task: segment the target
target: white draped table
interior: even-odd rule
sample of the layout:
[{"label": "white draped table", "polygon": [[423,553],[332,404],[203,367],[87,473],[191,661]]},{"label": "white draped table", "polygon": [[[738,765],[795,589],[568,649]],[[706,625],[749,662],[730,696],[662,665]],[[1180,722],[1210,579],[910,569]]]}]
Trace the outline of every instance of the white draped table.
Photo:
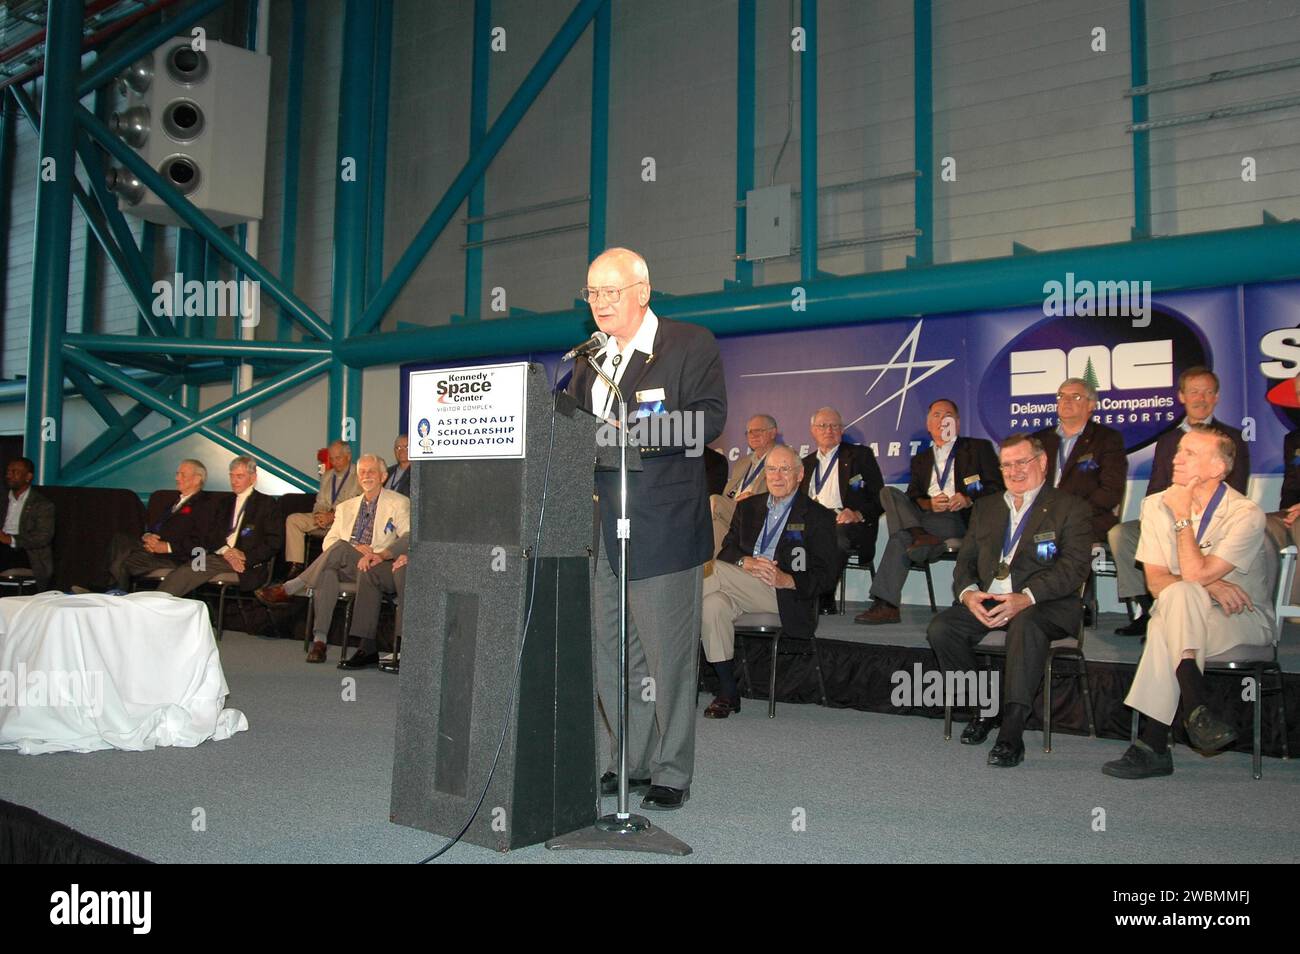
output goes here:
[{"label": "white draped table", "polygon": [[161,746],[193,747],[208,739],[223,740],[249,727],[243,712],[223,707],[229,692],[205,604],[151,591],[124,596],[45,594],[0,599],[0,748],[33,754],[63,751],[88,752],[112,748],[139,752]]}]

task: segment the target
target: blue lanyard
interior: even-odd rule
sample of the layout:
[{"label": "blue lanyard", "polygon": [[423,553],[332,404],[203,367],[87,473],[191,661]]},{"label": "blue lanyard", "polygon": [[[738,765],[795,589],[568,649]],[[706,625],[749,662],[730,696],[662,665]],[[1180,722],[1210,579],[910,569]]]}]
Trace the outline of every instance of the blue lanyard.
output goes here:
[{"label": "blue lanyard", "polygon": [[1002,556],[1002,562],[1009,562],[1028,522],[1029,513],[1028,509],[1023,513],[1014,534],[1011,533],[1012,514],[1009,507],[1007,528],[1004,537],[1004,544]]},{"label": "blue lanyard", "polygon": [[839,451],[838,446],[835,451],[826,463],[826,467],[824,473],[819,463],[815,468],[813,477],[814,489],[815,489],[814,496],[819,495],[834,468],[836,464]]},{"label": "blue lanyard", "polygon": [[747,472],[740,486],[739,491],[743,493],[757,478],[762,471],[766,456],[755,462],[751,462],[750,468]]},{"label": "blue lanyard", "polygon": [[946,463],[941,473],[936,463],[932,466],[938,483],[939,492],[943,494],[945,485],[952,469],[955,458],[955,443],[950,448]]},{"label": "blue lanyard", "polygon": [[789,516],[789,508],[786,509],[785,517],[778,520],[770,526],[772,515],[778,511],[774,508],[765,520],[763,531],[760,537],[759,548],[759,553],[765,553],[772,542],[779,534]]},{"label": "blue lanyard", "polygon": [[1196,541],[1198,546],[1212,519],[1214,514],[1226,493],[1227,483],[1221,483],[1208,504],[1201,518],[1196,534]]},{"label": "blue lanyard", "polygon": [[[336,472],[332,477],[332,492],[331,503],[334,504],[337,502],[337,498],[342,488],[338,483],[338,476]],[[350,463],[348,469],[343,476],[343,481],[345,485],[350,475]]]}]

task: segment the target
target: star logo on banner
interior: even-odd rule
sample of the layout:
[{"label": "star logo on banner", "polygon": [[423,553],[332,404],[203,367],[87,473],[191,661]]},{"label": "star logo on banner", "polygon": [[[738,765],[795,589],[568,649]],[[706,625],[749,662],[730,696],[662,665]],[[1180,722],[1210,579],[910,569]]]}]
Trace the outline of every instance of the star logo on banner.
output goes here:
[{"label": "star logo on banner", "polygon": [[[952,363],[954,359],[917,360],[916,355],[923,320],[918,320],[915,326],[886,363],[745,374],[744,378],[871,371],[879,372],[863,394],[869,397],[888,371],[902,372],[903,378],[898,388],[853,420],[844,422],[846,430],[896,399],[899,403],[895,427],[901,426],[906,396],[910,390]],[[903,361],[898,360],[906,350],[907,356]]]}]

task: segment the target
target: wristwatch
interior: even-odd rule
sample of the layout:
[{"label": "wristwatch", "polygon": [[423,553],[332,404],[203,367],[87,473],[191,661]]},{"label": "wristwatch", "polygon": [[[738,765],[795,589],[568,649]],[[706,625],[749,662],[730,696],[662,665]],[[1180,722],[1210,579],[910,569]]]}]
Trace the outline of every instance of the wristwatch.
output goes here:
[{"label": "wristwatch", "polygon": [[1173,526],[1176,532],[1192,527],[1192,519],[1186,518],[1175,522]]},{"label": "wristwatch", "polygon": [[737,566],[742,569],[744,568],[744,561],[745,557],[742,556],[736,563]]}]

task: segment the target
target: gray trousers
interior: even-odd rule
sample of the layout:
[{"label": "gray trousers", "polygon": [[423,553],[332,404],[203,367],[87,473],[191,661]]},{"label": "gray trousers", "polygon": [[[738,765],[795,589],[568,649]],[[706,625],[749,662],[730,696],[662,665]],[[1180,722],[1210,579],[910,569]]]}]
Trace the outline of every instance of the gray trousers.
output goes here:
[{"label": "gray trousers", "polygon": [[215,553],[209,553],[206,558],[206,568],[202,570],[195,570],[190,563],[183,564],[170,572],[160,585],[159,590],[179,597],[183,597],[219,574],[234,572],[223,556]]},{"label": "gray trousers", "polygon": [[1124,521],[1113,526],[1108,532],[1107,537],[1116,568],[1116,585],[1118,598],[1122,600],[1135,598],[1147,592],[1144,573],[1136,564],[1136,555],[1140,534],[1140,521]]},{"label": "gray trousers", "polygon": [[[1003,690],[1004,704],[1020,704],[1030,708],[1043,682],[1047,656],[1052,641],[1069,635],[1063,630],[1045,619],[1040,607],[1034,604],[1017,614],[1006,628],[1005,680]],[[990,631],[965,606],[957,605],[944,610],[932,619],[928,627],[927,638],[944,672],[979,672],[974,648]]]},{"label": "gray trousers", "polygon": [[911,529],[918,527],[943,539],[965,536],[965,523],[960,514],[924,511],[902,492],[893,487],[884,487],[879,494],[887,525],[888,539],[883,553],[877,563],[870,594],[873,598],[884,600],[896,606],[900,605],[902,591],[912,563],[907,551],[912,541]]},{"label": "gray trousers", "polygon": [[[681,789],[689,786],[693,775],[695,740],[695,682],[701,629],[702,565],[669,574],[628,582],[628,733],[626,737],[628,777],[651,778],[653,784]],[[596,562],[593,613],[598,697],[612,731],[609,770],[617,771],[618,660],[619,654],[618,579],[601,547]]]},{"label": "gray trousers", "polygon": [[394,637],[400,637],[402,629],[402,609],[404,602],[404,588],[407,566],[394,572],[392,568],[392,561],[385,561],[359,575],[357,581],[358,588],[354,606],[350,634],[363,640],[374,640],[383,594],[396,594],[397,604]]},{"label": "gray trousers", "polygon": [[[1270,538],[1279,550],[1291,545],[1296,545],[1300,551],[1300,520],[1296,520],[1289,529],[1284,525],[1282,512],[1276,512],[1266,515],[1266,530]],[[1294,578],[1291,593],[1288,601],[1293,604],[1300,602],[1300,572],[1297,572]]]},{"label": "gray trousers", "polygon": [[173,554],[154,554],[144,549],[139,537],[120,532],[115,534],[110,543],[109,569],[116,589],[129,590],[132,578],[160,568],[172,568],[182,565],[188,565],[189,555]]},{"label": "gray trousers", "polygon": [[286,585],[286,590],[292,594],[308,589],[313,590],[313,639],[317,641],[327,641],[333,615],[341,590],[342,582],[356,582],[358,575],[357,564],[361,555],[348,541],[340,540],[334,543],[329,550],[316,559],[297,577],[291,582],[293,586]]}]

